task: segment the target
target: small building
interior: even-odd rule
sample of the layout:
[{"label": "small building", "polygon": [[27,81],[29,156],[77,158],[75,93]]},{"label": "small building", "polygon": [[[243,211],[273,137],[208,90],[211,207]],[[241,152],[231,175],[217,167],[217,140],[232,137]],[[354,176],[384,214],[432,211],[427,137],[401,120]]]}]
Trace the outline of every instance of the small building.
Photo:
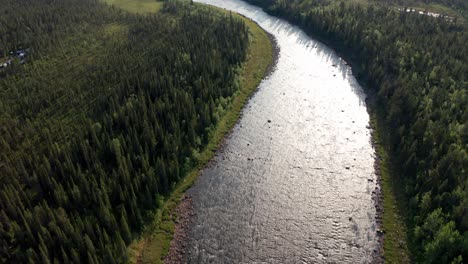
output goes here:
[{"label": "small building", "polygon": [[27,51],[23,49],[19,50],[18,50],[15,52],[18,59],[23,60],[27,55]]}]

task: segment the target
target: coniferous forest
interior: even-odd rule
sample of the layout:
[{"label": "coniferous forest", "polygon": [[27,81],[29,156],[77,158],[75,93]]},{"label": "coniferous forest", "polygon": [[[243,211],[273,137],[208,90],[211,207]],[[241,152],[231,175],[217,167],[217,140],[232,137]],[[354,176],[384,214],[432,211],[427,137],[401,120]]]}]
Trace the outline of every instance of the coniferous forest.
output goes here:
[{"label": "coniferous forest", "polygon": [[[368,92],[375,101],[374,107],[383,120],[385,129],[389,136],[389,149],[396,168],[394,175],[404,196],[404,205],[409,223],[408,233],[413,249],[413,261],[420,263],[462,263],[468,261],[468,82],[468,27],[464,16],[438,18],[406,12],[385,4],[413,4],[419,1],[372,1],[363,5],[359,0],[350,2],[329,0],[312,1],[302,0],[249,0],[249,2],[262,6],[268,12],[298,24],[307,32],[326,42],[344,54],[354,65],[354,71],[366,84]],[[435,0],[430,2],[437,4],[449,4],[462,15],[467,11],[467,1],[455,1]]]},{"label": "coniferous forest", "polygon": [[124,263],[128,259],[126,246],[157,205],[158,196],[167,194],[184,174],[194,166],[198,154],[204,147],[214,126],[229,106],[230,100],[238,89],[237,72],[246,55],[249,37],[245,24],[229,15],[223,16],[203,8],[171,1],[165,3],[160,13],[151,15],[133,15],[95,0],[4,0],[0,6],[0,59],[9,63],[0,69],[0,263]]}]

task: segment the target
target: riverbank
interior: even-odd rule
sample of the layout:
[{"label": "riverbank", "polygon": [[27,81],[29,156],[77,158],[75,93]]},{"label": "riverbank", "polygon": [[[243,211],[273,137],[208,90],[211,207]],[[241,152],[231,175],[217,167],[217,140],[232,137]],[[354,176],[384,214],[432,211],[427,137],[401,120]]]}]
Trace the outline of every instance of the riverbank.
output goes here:
[{"label": "riverbank", "polygon": [[377,182],[380,188],[375,190],[375,195],[377,218],[377,222],[380,227],[379,237],[380,247],[380,260],[376,263],[411,263],[407,240],[406,226],[399,208],[399,201],[402,199],[397,196],[396,190],[398,187],[392,179],[392,163],[387,148],[386,130],[381,119],[382,114],[379,113],[378,106],[375,100],[375,96],[370,96],[366,102],[370,117],[370,125],[372,129],[372,143],[376,153],[375,162],[375,169],[377,177]]},{"label": "riverbank", "polygon": [[[372,94],[369,88],[369,81],[365,71],[360,66],[359,61],[355,54],[352,50],[345,47],[342,43],[321,37],[308,30],[303,27],[296,21],[286,15],[278,14],[272,14],[299,26],[304,31],[315,39],[330,47],[351,66],[353,74],[364,89],[368,98],[366,101],[366,105],[370,118],[372,144],[375,150],[375,162],[374,167],[377,178],[377,182],[380,187],[373,191],[373,197],[375,201],[376,212],[377,232],[380,245],[378,249],[373,252],[375,261],[373,263],[410,263],[410,256],[407,239],[406,228],[401,211],[399,197],[398,188],[392,180],[392,173],[394,173],[391,167],[390,157],[387,148],[386,142],[383,138],[386,132],[383,123],[383,115],[379,110],[376,100],[376,95]],[[265,12],[270,13],[268,8],[262,7]]]},{"label": "riverbank", "polygon": [[374,263],[391,263],[406,264],[411,263],[407,239],[406,227],[400,207],[401,203],[398,188],[392,179],[395,172],[392,168],[387,138],[388,130],[384,125],[383,115],[377,101],[377,95],[373,94],[371,89],[369,89],[369,82],[367,76],[358,63],[354,53],[343,46],[318,36],[314,35],[312,36],[335,50],[339,56],[343,58],[351,67],[353,74],[366,93],[366,107],[370,118],[369,125],[371,128],[371,139],[375,154],[374,168],[377,179],[378,188],[373,191],[376,211],[376,221],[378,225],[377,232],[380,246],[374,253]]},{"label": "riverbank", "polygon": [[[212,158],[217,148],[221,145],[226,134],[228,134],[239,118],[244,105],[255,91],[261,81],[273,68],[275,59],[274,52],[274,42],[269,35],[255,23],[248,19],[239,15],[232,13],[232,15],[243,20],[249,28],[251,35],[251,39],[247,59],[242,68],[239,75],[240,89],[237,93],[228,111],[220,121],[209,142],[205,149],[199,154],[198,164],[174,189],[170,196],[161,202],[160,209],[155,214],[153,222],[148,226],[139,239],[133,242],[130,246],[131,263],[162,263],[163,258],[169,254],[170,244],[174,237],[177,238],[173,247],[174,256],[183,250],[184,237],[183,233],[187,224],[187,220],[190,216],[189,212],[190,208],[190,198],[186,198],[182,204],[180,202],[184,196],[185,191],[194,183],[201,170]],[[176,210],[179,203],[184,209]],[[178,215],[182,215],[182,211],[184,216],[178,220]],[[175,236],[174,231],[178,231]]]},{"label": "riverbank", "polygon": [[367,96],[366,107],[370,117],[371,136],[372,144],[375,150],[375,157],[374,166],[377,179],[377,183],[380,188],[374,190],[373,196],[375,201],[376,215],[376,220],[378,224],[379,249],[374,254],[374,263],[394,263],[405,264],[410,263],[410,254],[408,248],[406,229],[399,207],[399,202],[397,196],[392,178],[393,171],[390,165],[390,159],[387,146],[384,137],[386,133],[385,128],[382,121],[383,115],[379,110],[376,100],[376,95],[372,94],[369,88],[367,77],[357,62],[357,59],[351,50],[347,49],[342,45],[339,45],[316,35],[310,34],[316,39],[335,50],[339,56],[343,58],[351,67],[353,74],[359,83],[364,89]]},{"label": "riverbank", "polygon": [[370,118],[371,136],[372,144],[375,150],[375,157],[374,166],[377,179],[377,184],[381,187],[373,191],[376,211],[376,220],[378,224],[377,232],[380,245],[378,251],[374,253],[374,263],[394,263],[405,264],[410,263],[410,254],[408,248],[406,229],[399,207],[398,195],[395,193],[397,189],[392,180],[392,175],[394,172],[391,167],[387,144],[384,136],[387,132],[383,124],[383,113],[380,112],[376,96],[369,88],[367,76],[358,63],[354,53],[343,46],[313,34],[311,35],[321,42],[335,50],[339,56],[343,58],[351,67],[353,74],[367,95],[366,106]]}]

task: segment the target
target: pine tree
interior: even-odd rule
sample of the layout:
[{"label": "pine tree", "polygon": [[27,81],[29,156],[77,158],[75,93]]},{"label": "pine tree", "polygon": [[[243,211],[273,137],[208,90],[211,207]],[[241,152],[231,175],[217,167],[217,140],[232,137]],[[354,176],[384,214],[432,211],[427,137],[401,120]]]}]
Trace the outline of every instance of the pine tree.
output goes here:
[{"label": "pine tree", "polygon": [[125,208],[123,208],[120,220],[120,229],[122,233],[122,236],[125,242],[128,243],[131,241],[131,235],[130,230],[127,223],[126,219],[126,215]]}]

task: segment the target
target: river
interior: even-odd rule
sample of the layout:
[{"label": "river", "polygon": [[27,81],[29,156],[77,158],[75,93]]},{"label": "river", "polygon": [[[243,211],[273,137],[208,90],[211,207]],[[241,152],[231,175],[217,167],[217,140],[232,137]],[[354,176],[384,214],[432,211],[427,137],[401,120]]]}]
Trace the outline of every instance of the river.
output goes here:
[{"label": "river", "polygon": [[195,184],[187,193],[192,196],[195,215],[187,243],[187,262],[192,263],[371,263],[379,247],[376,218],[376,210],[373,193],[378,187],[374,168],[375,152],[371,143],[371,134],[365,102],[365,94],[353,75],[350,67],[333,50],[306,35],[298,28],[281,19],[268,15],[259,8],[238,0],[195,0],[237,12],[253,20],[275,37],[280,50],[276,68],[259,86],[258,90],[245,107],[241,118],[209,166],[205,168]]}]

